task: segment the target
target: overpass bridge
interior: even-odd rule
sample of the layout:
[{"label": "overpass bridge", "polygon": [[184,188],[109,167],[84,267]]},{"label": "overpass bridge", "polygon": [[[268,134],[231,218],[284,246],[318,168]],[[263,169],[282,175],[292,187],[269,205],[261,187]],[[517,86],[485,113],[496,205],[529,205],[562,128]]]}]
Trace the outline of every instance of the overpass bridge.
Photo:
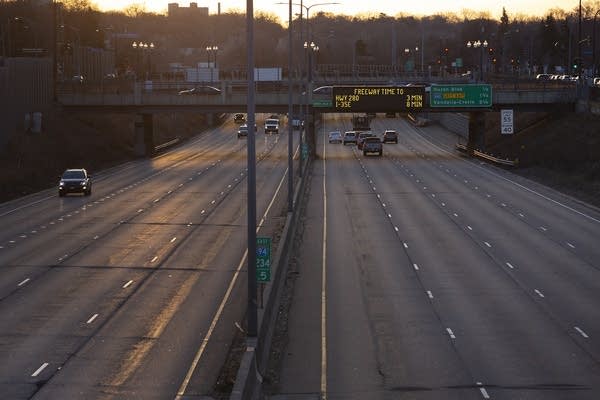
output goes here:
[{"label": "overpass bridge", "polygon": [[[432,85],[426,84],[393,85],[375,80],[363,79],[359,82],[345,80],[343,84],[328,82],[326,86],[313,90],[320,82],[310,85],[308,91],[302,91],[300,83],[296,81],[292,89],[292,103],[295,110],[306,109],[307,134],[312,135],[315,115],[332,112],[411,112],[465,113],[469,115],[469,135],[467,149],[470,154],[483,135],[483,116],[485,112],[512,109],[516,111],[537,111],[574,110],[582,87],[572,83],[562,84],[543,84],[538,82],[501,84],[472,84],[461,82],[443,82]],[[140,155],[151,153],[153,147],[152,115],[156,113],[185,112],[197,112],[211,114],[247,112],[247,84],[241,81],[220,81],[218,89],[209,94],[180,95],[179,91],[193,85],[182,82],[139,82],[124,86],[97,86],[74,85],[63,87],[57,92],[57,100],[65,110],[136,114],[135,133]],[[287,113],[289,105],[288,83],[284,81],[279,82],[258,82],[255,93],[256,113]]]},{"label": "overpass bridge", "polygon": [[[64,108],[72,111],[83,110],[134,113],[183,112],[187,111],[213,113],[222,113],[245,112],[247,108],[247,82],[237,81],[222,81],[217,85],[220,92],[213,94],[190,95],[184,96],[178,94],[179,90],[195,86],[181,82],[154,82],[150,84],[142,82],[132,82],[127,86],[87,85],[67,85],[59,88],[57,92],[57,100]],[[505,108],[512,108],[524,111],[554,108],[573,109],[578,97],[578,87],[574,84],[540,84],[535,83],[491,84],[491,107],[485,107],[487,111]],[[314,82],[306,97],[298,84],[294,85],[292,92],[292,104],[296,106],[308,104],[309,108],[317,112],[345,112],[327,102],[332,100],[331,93],[313,92],[312,88],[319,87],[321,83],[326,83],[325,87],[342,86],[389,86],[388,82],[372,79],[371,80],[331,82]],[[287,82],[259,82],[255,94],[256,112],[272,112],[287,113],[289,99]],[[482,111],[482,107],[473,107],[463,106],[429,107],[429,98],[425,98],[422,111],[435,112],[459,112]],[[459,81],[455,82],[446,80],[446,85],[468,85]],[[358,112],[371,110],[349,110],[349,112]],[[382,109],[378,112],[384,112],[389,110]]]}]

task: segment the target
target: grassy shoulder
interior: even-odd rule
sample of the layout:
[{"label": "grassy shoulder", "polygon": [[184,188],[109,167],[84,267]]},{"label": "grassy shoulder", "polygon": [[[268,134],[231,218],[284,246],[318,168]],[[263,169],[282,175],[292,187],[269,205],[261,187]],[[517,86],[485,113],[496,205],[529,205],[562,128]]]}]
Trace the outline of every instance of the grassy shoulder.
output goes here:
[{"label": "grassy shoulder", "polygon": [[596,206],[600,208],[600,116],[586,113],[515,113],[515,125],[517,133],[513,135],[500,135],[500,118],[498,113],[491,113],[486,120],[486,146],[487,152],[506,158],[519,160],[519,167],[512,170],[516,173],[554,188],[564,193]]}]

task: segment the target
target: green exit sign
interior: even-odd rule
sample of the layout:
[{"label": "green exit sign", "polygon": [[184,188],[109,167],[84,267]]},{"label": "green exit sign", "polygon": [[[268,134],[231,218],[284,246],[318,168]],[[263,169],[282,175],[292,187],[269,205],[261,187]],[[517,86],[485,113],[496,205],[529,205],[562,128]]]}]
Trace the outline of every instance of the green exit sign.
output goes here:
[{"label": "green exit sign", "polygon": [[488,84],[459,84],[455,85],[432,85],[430,93],[430,107],[463,107],[467,108],[474,107],[484,107],[488,108],[492,106],[492,86]]},{"label": "green exit sign", "polygon": [[271,279],[271,238],[265,237],[258,237],[256,244],[256,274],[257,282],[269,282]]},{"label": "green exit sign", "polygon": [[313,107],[326,107],[324,108],[332,107],[332,100],[330,99],[317,99],[313,100]]}]

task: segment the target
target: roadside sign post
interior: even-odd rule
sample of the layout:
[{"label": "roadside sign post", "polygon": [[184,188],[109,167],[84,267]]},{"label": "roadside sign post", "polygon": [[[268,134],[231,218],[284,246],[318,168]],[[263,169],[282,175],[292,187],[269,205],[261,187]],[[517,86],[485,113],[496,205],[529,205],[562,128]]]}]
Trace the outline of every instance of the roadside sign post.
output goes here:
[{"label": "roadside sign post", "polygon": [[256,242],[256,277],[257,281],[262,283],[271,281],[271,238],[265,237],[257,237]]},{"label": "roadside sign post", "polygon": [[514,119],[513,110],[511,109],[502,109],[501,112],[501,134],[504,135],[510,135],[514,133]]},{"label": "roadside sign post", "polygon": [[264,306],[264,295],[265,283],[271,281],[271,238],[265,237],[257,237],[256,242],[256,282],[260,284],[260,302],[259,306],[262,310]]}]

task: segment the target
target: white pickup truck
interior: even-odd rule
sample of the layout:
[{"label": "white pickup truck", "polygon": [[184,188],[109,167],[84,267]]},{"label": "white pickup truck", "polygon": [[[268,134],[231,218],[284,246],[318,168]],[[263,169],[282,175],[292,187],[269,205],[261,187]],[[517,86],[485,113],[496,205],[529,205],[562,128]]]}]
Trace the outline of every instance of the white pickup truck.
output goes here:
[{"label": "white pickup truck", "polygon": [[269,118],[265,120],[264,130],[265,128],[265,134],[269,133],[273,133],[278,134],[279,132],[279,119]]}]

